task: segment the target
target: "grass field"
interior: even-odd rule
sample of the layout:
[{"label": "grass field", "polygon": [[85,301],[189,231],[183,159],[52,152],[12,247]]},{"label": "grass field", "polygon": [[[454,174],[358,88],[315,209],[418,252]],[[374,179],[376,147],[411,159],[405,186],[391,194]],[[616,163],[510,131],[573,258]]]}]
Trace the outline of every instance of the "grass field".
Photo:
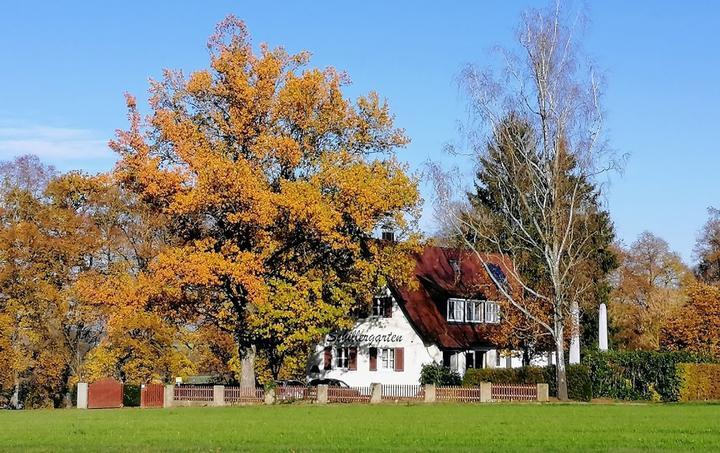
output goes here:
[{"label": "grass field", "polygon": [[210,408],[24,411],[0,411],[0,450],[37,451],[73,450],[78,451],[325,451],[329,450],[442,451],[456,450],[515,451],[581,450],[585,451],[674,450],[720,450],[720,405],[663,405],[659,404],[621,405],[562,405],[558,404],[538,405],[437,405],[333,405],[325,406],[295,405]]}]

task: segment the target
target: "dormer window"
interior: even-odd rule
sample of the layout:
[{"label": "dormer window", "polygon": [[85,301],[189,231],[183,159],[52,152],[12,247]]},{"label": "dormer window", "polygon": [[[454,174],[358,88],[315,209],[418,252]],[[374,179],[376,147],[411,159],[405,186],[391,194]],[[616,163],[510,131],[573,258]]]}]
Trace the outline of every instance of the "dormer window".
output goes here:
[{"label": "dormer window", "polygon": [[383,229],[381,235],[382,240],[384,241],[391,242],[395,242],[395,234],[393,230],[389,229]]},{"label": "dormer window", "polygon": [[461,277],[461,269],[459,261],[455,259],[451,259],[450,258],[449,263],[454,273],[455,278],[458,279]]},{"label": "dormer window", "polygon": [[372,312],[372,316],[379,317],[388,318],[392,318],[392,297],[388,296],[376,296],[373,300]]},{"label": "dormer window", "polygon": [[456,299],[452,298],[447,300],[447,320],[455,322],[464,322],[464,315],[465,299]]},{"label": "dormer window", "polygon": [[472,323],[485,323],[494,324],[500,322],[500,308],[497,302],[472,299],[449,298],[447,301],[447,321],[451,322]]}]

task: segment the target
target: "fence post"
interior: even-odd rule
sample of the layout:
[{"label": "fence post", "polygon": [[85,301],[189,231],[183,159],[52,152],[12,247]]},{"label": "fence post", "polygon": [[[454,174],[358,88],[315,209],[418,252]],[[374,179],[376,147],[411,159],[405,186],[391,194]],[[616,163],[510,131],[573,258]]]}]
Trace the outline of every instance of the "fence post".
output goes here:
[{"label": "fence post", "polygon": [[327,404],[328,402],[328,386],[326,385],[318,385],[317,390],[317,402],[320,404]]},{"label": "fence post", "polygon": [[488,382],[481,382],[480,385],[480,402],[491,402],[492,400],[492,393],[491,389],[492,387],[492,383]]},{"label": "fence post", "polygon": [[168,408],[172,407],[174,404],[174,391],[175,387],[174,384],[168,384],[164,386],[164,400],[163,407]]},{"label": "fence post", "polygon": [[270,388],[265,390],[264,397],[264,403],[267,405],[271,405],[275,403],[276,397],[275,390],[274,388]]},{"label": "fence post", "polygon": [[381,403],[382,399],[382,384],[378,383],[372,383],[371,386],[371,391],[370,404],[376,404]]},{"label": "fence post", "polygon": [[224,391],[224,385],[217,385],[213,386],[213,405],[216,406],[224,406],[225,404]]},{"label": "fence post", "polygon": [[429,403],[435,403],[436,401],[436,388],[435,384],[428,384],[424,385],[424,402]]},{"label": "fence post", "polygon": [[549,385],[546,383],[538,383],[537,386],[537,400],[540,402],[548,402],[549,400]]},{"label": "fence post", "polygon": [[77,384],[77,409],[88,409],[88,383],[81,382]]}]

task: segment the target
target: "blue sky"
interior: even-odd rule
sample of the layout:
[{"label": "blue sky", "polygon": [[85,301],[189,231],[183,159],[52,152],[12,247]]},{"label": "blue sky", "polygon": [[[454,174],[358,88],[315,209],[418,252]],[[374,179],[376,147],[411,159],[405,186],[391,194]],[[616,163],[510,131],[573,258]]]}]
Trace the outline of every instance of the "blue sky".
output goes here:
[{"label": "blue sky", "polygon": [[[429,159],[452,162],[442,151],[444,144],[458,139],[457,125],[466,115],[456,80],[459,71],[467,62],[484,64],[493,45],[510,43],[522,8],[546,5],[542,2],[488,0],[460,2],[337,2],[253,2],[237,1],[9,2],[3,5],[0,20],[0,160],[31,151],[63,170],[78,168],[96,172],[111,168],[115,158],[105,145],[116,129],[126,127],[123,93],[128,91],[145,100],[148,77],[159,77],[162,68],[198,69],[207,65],[206,41],[216,23],[230,12],[245,20],[256,43],[285,46],[289,51],[310,50],[316,67],[333,66],[348,73],[354,83],[346,90],[349,97],[375,90],[388,99],[399,126],[405,128],[413,142],[399,154],[416,170]],[[646,229],[666,239],[687,261],[693,260],[692,248],[709,206],[720,206],[720,142],[717,136],[720,129],[720,3],[696,1],[691,4],[666,1],[606,1],[589,4],[590,24],[585,37],[585,49],[607,73],[606,105],[609,142],[618,152],[631,154],[623,175],[614,176],[605,194],[619,237],[628,243]],[[434,228],[430,207],[421,224],[427,230]],[[452,160],[467,168],[472,165]]]}]

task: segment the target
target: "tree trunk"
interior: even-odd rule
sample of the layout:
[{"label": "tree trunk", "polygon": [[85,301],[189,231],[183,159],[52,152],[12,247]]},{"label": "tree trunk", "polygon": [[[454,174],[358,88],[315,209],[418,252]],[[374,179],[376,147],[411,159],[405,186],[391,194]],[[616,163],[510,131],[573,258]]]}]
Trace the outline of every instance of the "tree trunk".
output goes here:
[{"label": "tree trunk", "polygon": [[247,347],[240,347],[241,367],[241,371],[240,388],[255,388],[255,368],[254,370],[255,363],[256,349],[254,345]]},{"label": "tree trunk", "polygon": [[556,363],[556,378],[557,396],[560,401],[568,401],[568,396],[565,361],[564,344],[564,328],[561,320],[556,320],[555,323]]},{"label": "tree trunk", "polygon": [[16,409],[19,408],[20,400],[20,383],[19,379],[16,374],[15,378],[13,395],[10,400],[10,406]]},{"label": "tree trunk", "polygon": [[530,352],[529,347],[525,346],[523,349],[522,360],[522,365],[525,367],[530,366]]}]

